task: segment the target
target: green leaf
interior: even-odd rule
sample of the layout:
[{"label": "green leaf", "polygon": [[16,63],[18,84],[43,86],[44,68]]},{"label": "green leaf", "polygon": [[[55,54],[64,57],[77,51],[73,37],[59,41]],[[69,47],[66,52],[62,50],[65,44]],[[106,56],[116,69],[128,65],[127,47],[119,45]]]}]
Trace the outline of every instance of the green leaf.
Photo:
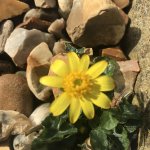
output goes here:
[{"label": "green leaf", "polygon": [[38,146],[38,148],[43,145],[45,145],[46,148],[44,150],[49,147],[53,147],[58,146],[56,143],[62,142],[67,139],[68,140],[69,138],[77,133],[77,128],[76,128],[71,124],[70,124],[68,120],[68,116],[69,115],[65,114],[58,117],[54,117],[50,115],[46,118],[42,124],[44,127],[44,128],[42,132],[38,138],[33,141],[32,146],[32,150],[36,150]]},{"label": "green leaf", "polygon": [[101,120],[100,125],[103,129],[110,130],[114,129],[118,124],[119,122],[116,118],[111,111],[104,111],[101,117]]},{"label": "green leaf", "polygon": [[107,136],[104,130],[105,129],[99,128],[96,129],[91,131],[90,135],[91,143],[92,146],[94,150],[107,150],[108,148],[108,143]]}]

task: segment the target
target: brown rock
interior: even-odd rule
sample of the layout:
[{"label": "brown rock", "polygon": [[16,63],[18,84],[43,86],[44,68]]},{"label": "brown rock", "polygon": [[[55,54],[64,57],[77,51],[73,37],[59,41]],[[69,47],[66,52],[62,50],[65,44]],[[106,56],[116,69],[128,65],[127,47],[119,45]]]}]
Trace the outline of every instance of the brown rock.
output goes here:
[{"label": "brown rock", "polygon": [[49,100],[51,93],[51,88],[44,86],[41,84],[39,82],[40,77],[47,75],[49,70],[50,63],[51,57],[52,59],[52,54],[49,49],[47,44],[45,43],[41,43],[33,49],[28,57],[27,62],[27,73],[26,71],[27,81],[30,89],[38,99],[44,101]]},{"label": "brown rock", "polygon": [[102,56],[106,56],[116,60],[119,61],[127,60],[127,59],[122,50],[118,48],[105,48],[107,49],[103,49],[102,52]]},{"label": "brown rock", "polygon": [[122,9],[128,6],[130,2],[130,0],[112,0],[116,5]]},{"label": "brown rock", "polygon": [[33,18],[30,18],[25,21],[16,27],[20,28],[24,28],[29,30],[33,29],[37,29],[43,31],[47,31],[48,28],[51,24],[51,22],[50,22],[36,18],[32,17]]},{"label": "brown rock", "polygon": [[32,95],[28,87],[26,79],[22,76],[14,74],[8,74],[0,76],[0,110],[14,110],[24,114],[28,116],[31,114],[32,110]]},{"label": "brown rock", "polygon": [[5,0],[5,2],[2,0],[0,0],[0,11],[1,9],[0,17],[0,21],[4,20],[5,19],[11,18],[15,16],[17,16],[23,13],[24,12],[25,12],[29,9],[29,5],[25,3],[21,2],[17,0]]},{"label": "brown rock", "polygon": [[70,37],[73,42],[74,43],[82,47],[94,47],[100,45],[114,45],[118,43],[120,41],[124,34],[125,28],[125,23],[123,18],[121,14],[120,13],[119,8],[110,0],[100,0],[102,1],[96,0],[92,0],[94,1],[88,0],[81,0],[83,1],[78,0],[74,0],[73,6],[70,14],[67,21],[67,31]]},{"label": "brown rock", "polygon": [[8,20],[4,22],[0,27],[0,53],[4,51],[5,44],[7,39],[13,30],[14,26],[12,21],[10,20]]},{"label": "brown rock", "polygon": [[35,8],[37,9],[31,9],[26,13],[24,17],[24,21],[28,20],[30,18],[37,18],[42,20],[46,20],[47,21],[52,22],[57,19],[59,18],[58,12],[54,9],[41,9]]},{"label": "brown rock", "polygon": [[35,4],[37,7],[46,8],[54,8],[56,5],[56,0],[34,0]]},{"label": "brown rock", "polygon": [[48,31],[49,33],[53,33],[57,38],[63,38],[64,37],[63,32],[64,28],[65,30],[65,22],[63,18],[59,19],[57,19],[49,26]]}]

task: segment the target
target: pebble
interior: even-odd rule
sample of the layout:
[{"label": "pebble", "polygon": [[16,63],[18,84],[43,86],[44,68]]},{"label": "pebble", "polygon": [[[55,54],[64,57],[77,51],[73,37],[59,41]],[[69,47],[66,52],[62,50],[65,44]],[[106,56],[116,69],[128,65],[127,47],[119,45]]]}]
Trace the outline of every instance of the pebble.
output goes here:
[{"label": "pebble", "polygon": [[56,7],[56,0],[34,0],[36,6],[42,8],[52,8]]},{"label": "pebble", "polygon": [[16,65],[17,66],[22,67],[26,64],[27,60],[27,58],[34,47],[35,47],[42,42],[46,42],[49,46],[52,49],[54,45],[55,41],[55,39],[53,35],[51,34],[45,33],[35,29],[29,30],[21,28],[16,28],[11,34],[9,38],[7,39],[5,47],[5,51],[12,59]]},{"label": "pebble", "polygon": [[1,54],[4,50],[5,44],[7,39],[13,30],[14,26],[12,21],[10,20],[9,20],[5,21],[5,22],[1,24],[0,29],[0,52]]},{"label": "pebble", "polygon": [[122,9],[128,6],[130,2],[130,0],[112,0],[116,5]]},{"label": "pebble", "polygon": [[32,102],[33,98],[32,94],[29,89],[27,83],[26,78],[20,75],[12,74],[6,74],[1,76],[0,77],[0,110],[12,110],[17,111],[24,114],[28,116],[31,114],[32,110]]},{"label": "pebble", "polygon": [[47,75],[48,75],[49,68],[50,64],[50,61],[52,57],[52,54],[46,43],[41,43],[33,49],[28,57],[27,62],[27,69],[26,73],[28,85],[30,89],[36,97],[40,100],[45,101],[50,99],[51,93],[51,88],[44,86],[41,84],[39,82],[40,77]]},{"label": "pebble", "polygon": [[21,2],[17,0],[6,0],[2,2],[1,0],[0,8],[1,12],[0,13],[0,21],[4,20],[5,19],[12,18],[12,17],[20,15],[28,10],[29,10],[29,5],[25,3]]}]

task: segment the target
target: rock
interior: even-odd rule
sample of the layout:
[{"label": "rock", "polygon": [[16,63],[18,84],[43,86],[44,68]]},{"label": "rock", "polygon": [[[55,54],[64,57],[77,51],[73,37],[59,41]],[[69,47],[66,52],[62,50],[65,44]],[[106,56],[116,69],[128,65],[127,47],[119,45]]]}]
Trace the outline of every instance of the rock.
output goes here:
[{"label": "rock", "polygon": [[64,19],[67,19],[71,10],[73,4],[73,0],[58,0],[59,10],[59,11],[61,15]]},{"label": "rock", "polygon": [[149,33],[150,29],[149,25],[150,15],[149,11],[150,9],[150,1],[148,0],[143,1],[141,0],[133,0],[132,7],[128,14],[131,19],[131,23],[130,27],[127,31],[127,33],[123,41],[123,45],[121,45],[125,48],[126,52],[128,52],[131,59],[135,59],[139,61],[139,66],[140,64],[141,71],[138,76],[137,79],[135,86],[135,91],[137,95],[138,100],[140,103],[140,107],[144,113],[143,116],[143,127],[140,131],[139,138],[139,150],[149,150],[150,148],[150,131],[149,133],[150,125],[150,88],[149,84],[150,76],[150,37]]},{"label": "rock", "polygon": [[1,131],[3,131],[0,134],[0,142],[3,141],[4,141],[8,139],[10,135],[15,135],[23,133],[28,130],[28,129],[32,127],[32,123],[31,122],[25,115],[21,114],[18,112],[9,110],[5,111],[4,110],[0,110],[0,121],[2,125]]},{"label": "rock", "polygon": [[74,0],[73,6],[70,14],[67,21],[67,31],[73,43],[78,45],[82,47],[95,47],[99,45],[116,45],[122,38],[124,34],[125,30],[125,23],[123,18],[121,14],[120,13],[119,8],[110,0],[100,0],[102,1],[96,0],[92,0],[94,1],[88,0],[81,0],[83,1],[78,0]]},{"label": "rock", "polygon": [[14,110],[24,114],[28,116],[31,114],[32,110],[32,103],[33,97],[28,87],[27,83],[26,78],[22,77],[24,76],[13,74],[8,74],[0,76],[0,110]]},{"label": "rock", "polygon": [[62,40],[60,40],[56,42],[55,43],[53,49],[53,53],[56,55],[60,53],[65,53],[66,51],[65,41],[61,39]]},{"label": "rock", "polygon": [[130,0],[112,0],[116,5],[122,9],[128,6],[130,2]]},{"label": "rock", "polygon": [[34,126],[41,125],[41,124],[50,113],[49,111],[50,103],[46,103],[44,104],[43,104],[36,108],[32,113],[29,118]]},{"label": "rock", "polygon": [[51,24],[51,22],[50,22],[36,18],[32,17],[33,18],[30,18],[17,26],[17,28],[24,28],[29,30],[34,29],[36,29],[46,32],[48,28]]},{"label": "rock", "polygon": [[45,101],[50,99],[51,92],[51,88],[41,85],[39,82],[40,77],[41,77],[48,74],[49,69],[50,61],[52,57],[52,54],[49,49],[47,44],[45,43],[41,43],[33,49],[28,57],[27,62],[27,72],[26,70],[27,81],[30,89],[39,100]]},{"label": "rock", "polygon": [[15,70],[14,66],[11,62],[3,60],[0,60],[0,75],[4,74],[13,73],[15,72]]},{"label": "rock", "polygon": [[37,7],[46,8],[54,8],[56,5],[56,0],[34,0],[35,4]]},{"label": "rock", "polygon": [[51,22],[52,22],[58,18],[59,18],[58,12],[56,10],[52,9],[41,9],[35,8],[37,9],[31,9],[26,13],[24,17],[24,21],[28,20],[30,18],[34,18],[32,17],[37,18],[43,20],[45,20]]},{"label": "rock", "polygon": [[11,18],[15,16],[21,15],[22,13],[27,11],[29,9],[29,5],[25,3],[21,2],[17,0],[5,0],[5,2],[2,0],[0,0],[1,5],[0,6],[1,13],[0,14],[0,21],[4,20],[5,19]]},{"label": "rock", "polygon": [[8,139],[7,141],[0,143],[0,150],[11,150],[10,147],[10,143]]},{"label": "rock", "polygon": [[129,21],[129,17],[128,16],[123,10],[119,9],[120,13],[121,14],[123,19],[124,19],[125,24],[127,25]]},{"label": "rock", "polygon": [[42,42],[46,42],[52,50],[55,41],[54,36],[51,34],[45,33],[35,29],[31,30],[27,30],[22,28],[16,28],[11,34],[9,38],[7,39],[5,47],[5,51],[13,60],[16,65],[22,67],[26,64],[27,58],[32,49]]},{"label": "rock", "polygon": [[65,30],[65,22],[63,18],[59,19],[57,19],[49,26],[48,31],[49,33],[53,33],[57,38],[63,38],[64,37],[63,32],[64,28]]},{"label": "rock", "polygon": [[122,50],[118,48],[104,48],[106,49],[102,49],[102,56],[106,56],[116,60],[119,61],[127,60],[127,59]]},{"label": "rock", "polygon": [[9,36],[13,30],[14,26],[12,21],[10,20],[8,20],[4,22],[0,27],[0,53],[3,52],[6,41]]}]

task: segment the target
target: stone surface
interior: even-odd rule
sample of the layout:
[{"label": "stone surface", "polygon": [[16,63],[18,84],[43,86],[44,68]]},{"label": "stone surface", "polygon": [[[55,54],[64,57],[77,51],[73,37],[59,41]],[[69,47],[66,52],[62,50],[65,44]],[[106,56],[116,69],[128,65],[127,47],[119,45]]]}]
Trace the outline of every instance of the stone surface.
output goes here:
[{"label": "stone surface", "polygon": [[74,0],[73,6],[70,14],[67,21],[67,31],[72,41],[76,44],[83,47],[94,47],[100,45],[114,45],[118,43],[122,38],[124,34],[125,30],[125,23],[123,18],[121,14],[120,13],[119,8],[110,0],[100,0],[102,1],[96,0],[92,0],[94,1],[88,0],[81,0],[83,1],[78,0]]},{"label": "stone surface", "polygon": [[53,52],[55,55],[61,53],[65,53],[66,51],[65,41],[61,39],[62,40],[60,40],[56,42],[55,43],[53,48]]},{"label": "stone surface", "polygon": [[55,40],[54,36],[51,34],[45,33],[35,29],[31,30],[27,30],[22,28],[16,28],[11,34],[9,38],[7,39],[5,47],[5,51],[13,60],[16,65],[22,67],[26,64],[27,58],[32,49],[42,42],[44,42],[48,43],[49,46],[52,50]]},{"label": "stone surface", "polygon": [[39,100],[45,101],[50,99],[51,92],[51,88],[44,86],[41,84],[39,82],[40,77],[41,77],[48,74],[49,69],[50,61],[52,57],[52,54],[49,49],[47,44],[45,43],[41,43],[32,50],[27,60],[27,72],[26,70],[27,81],[30,89]]},{"label": "stone surface", "polygon": [[5,0],[5,3],[4,0],[0,0],[0,11],[1,9],[0,17],[0,21],[4,20],[5,19],[11,18],[15,16],[17,16],[23,13],[24,12],[25,12],[29,9],[29,5],[25,3],[21,2],[17,0]]},{"label": "stone surface", "polygon": [[56,0],[34,0],[35,4],[37,7],[46,8],[54,8],[56,5]]},{"label": "stone surface", "polygon": [[150,1],[148,0],[142,1],[144,0],[133,0],[132,8],[128,14],[131,19],[131,23],[130,27],[127,31],[127,33],[123,41],[124,41],[123,45],[126,51],[127,52],[128,52],[131,59],[137,59],[139,62],[141,70],[140,74],[138,75],[135,87],[135,91],[138,97],[137,97],[140,102],[140,104],[141,108],[144,113],[143,119],[144,121],[143,127],[141,130],[139,138],[139,150],[149,150],[150,148],[150,132],[147,130],[150,129],[150,88],[149,84],[150,76],[150,33],[149,35],[150,27],[149,23],[150,19]]},{"label": "stone surface", "polygon": [[48,31],[49,33],[53,33],[57,38],[63,38],[64,37],[63,32],[64,28],[65,30],[65,22],[63,18],[59,19],[57,19],[49,26]]},{"label": "stone surface", "polygon": [[33,29],[37,29],[45,32],[49,29],[48,28],[51,24],[51,22],[43,20],[33,17],[31,18],[30,18],[25,21],[17,26],[17,28],[24,28],[29,30]]},{"label": "stone surface", "polygon": [[26,78],[22,77],[24,76],[13,74],[8,74],[0,76],[0,110],[14,110],[24,114],[28,116],[31,114],[32,110],[32,98],[33,100],[32,94],[29,89],[27,83]]},{"label": "stone surface", "polygon": [[11,62],[3,60],[0,60],[0,75],[4,74],[13,73],[15,72],[15,68],[13,64]]},{"label": "stone surface", "polygon": [[52,22],[58,18],[59,18],[59,16],[57,11],[52,9],[41,9],[35,8],[37,9],[31,9],[26,13],[24,17],[24,21],[28,20],[30,18],[34,18],[32,17],[37,18],[43,20],[49,21]]},{"label": "stone surface", "polygon": [[71,10],[73,4],[73,0],[58,0],[59,10],[59,12],[63,18],[67,19]]},{"label": "stone surface", "polygon": [[0,53],[4,51],[4,47],[7,39],[13,30],[14,26],[12,21],[10,20],[5,21],[2,25],[1,23],[0,30]]},{"label": "stone surface", "polygon": [[116,5],[122,9],[128,6],[130,2],[130,0],[112,0]]},{"label": "stone surface", "polygon": [[102,56],[106,56],[116,60],[119,61],[127,60],[127,59],[122,50],[118,48],[105,48],[107,49],[102,49]]}]

